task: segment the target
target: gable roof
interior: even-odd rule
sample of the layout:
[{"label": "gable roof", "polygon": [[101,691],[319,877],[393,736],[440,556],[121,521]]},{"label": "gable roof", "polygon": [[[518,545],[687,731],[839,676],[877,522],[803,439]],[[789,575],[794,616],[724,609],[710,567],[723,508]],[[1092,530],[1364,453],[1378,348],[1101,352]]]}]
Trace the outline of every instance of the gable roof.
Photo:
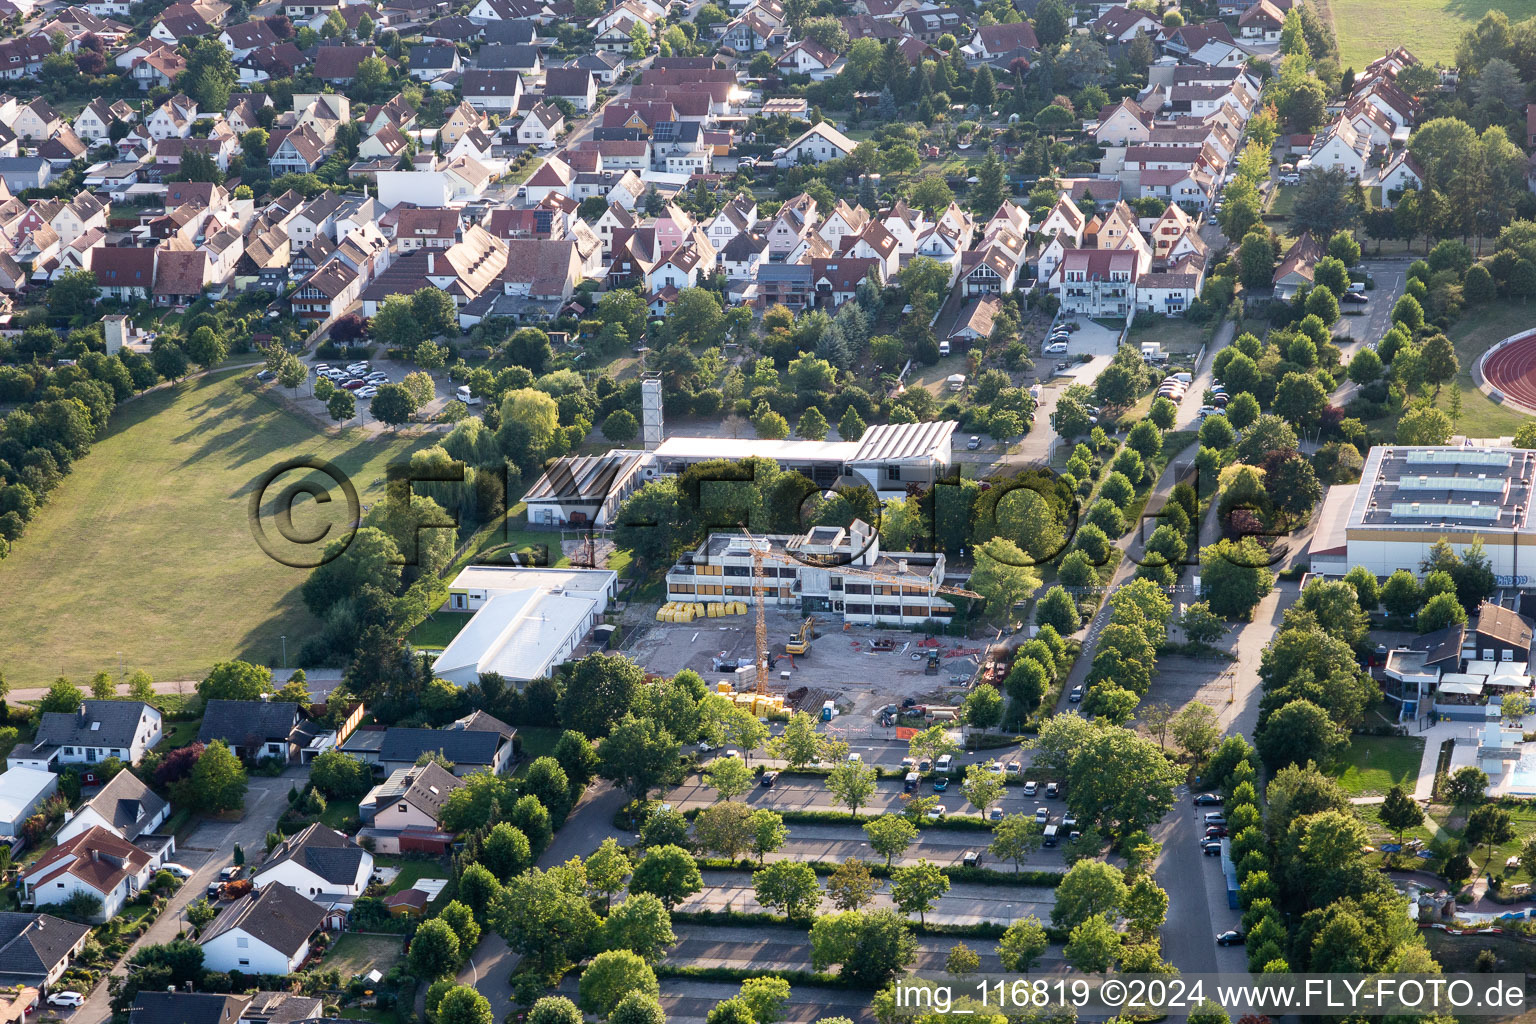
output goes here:
[{"label": "gable roof", "polygon": [[[442,730],[423,728],[392,727],[387,730],[379,755],[379,762],[414,762],[425,752],[438,752],[456,765],[488,766],[494,763],[497,752],[505,741],[498,733],[472,730]],[[541,253],[546,243],[539,243]]]},{"label": "gable roof", "polygon": [[65,920],[46,914],[3,912],[0,916],[0,977],[29,979],[46,978],[70,953],[77,943],[91,931],[90,926]]},{"label": "gable roof", "polygon": [[136,994],[129,1016],[130,1024],[236,1024],[251,997],[239,995],[142,990]]},{"label": "gable roof", "polygon": [[299,715],[299,704],[278,702],[223,700],[215,699],[206,703],[203,721],[197,741],[206,743],[216,740],[223,740],[231,746],[245,746],[253,739],[258,742],[288,740]]},{"label": "gable roof", "polygon": [[1039,42],[1033,27],[1028,21],[1022,21],[1014,24],[998,24],[981,27],[976,31],[983,46],[988,53],[997,54],[1006,53],[1021,49],[1039,50]]},{"label": "gable roof", "polygon": [[375,799],[378,806],[393,802],[405,802],[427,814],[436,822],[442,808],[452,791],[466,784],[434,761],[424,765],[415,765],[397,770],[375,791]]},{"label": "gable roof", "polygon": [[36,745],[61,745],[72,744],[93,747],[129,748],[132,743],[148,705],[139,701],[85,700],[76,712],[44,712],[37,733]]},{"label": "gable roof", "polygon": [[167,806],[167,802],[129,771],[122,771],[117,774],[93,796],[82,804],[81,811],[89,807],[131,843],[147,831],[148,826]]},{"label": "gable roof", "polygon": [[291,958],[300,952],[309,939],[324,921],[327,911],[285,884],[271,883],[245,895],[220,913],[200,934],[200,944],[204,945],[224,934],[236,929]]},{"label": "gable roof", "polygon": [[366,851],[349,837],[318,822],[279,844],[258,871],[258,875],[267,873],[280,864],[294,862],[327,882],[338,885],[351,885],[355,883]]},{"label": "gable roof", "polygon": [[1521,649],[1530,650],[1532,637],[1532,623],[1514,611],[1484,600],[1478,610],[1475,632]]},{"label": "gable roof", "polygon": [[63,874],[70,874],[99,893],[106,894],[114,889],[130,874],[136,874],[148,867],[152,859],[150,854],[99,826],[93,826],[50,849],[25,872],[25,876],[35,888]]}]

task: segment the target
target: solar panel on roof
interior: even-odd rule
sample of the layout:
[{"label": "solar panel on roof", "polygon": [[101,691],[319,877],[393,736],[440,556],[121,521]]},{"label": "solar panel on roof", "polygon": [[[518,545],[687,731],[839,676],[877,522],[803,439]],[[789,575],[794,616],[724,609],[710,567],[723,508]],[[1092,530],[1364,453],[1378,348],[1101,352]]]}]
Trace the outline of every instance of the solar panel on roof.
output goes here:
[{"label": "solar panel on roof", "polygon": [[1456,449],[1452,450],[1434,449],[1409,450],[1406,454],[1406,462],[1411,465],[1454,465],[1507,467],[1510,462],[1510,454],[1506,452],[1472,449]]},{"label": "solar panel on roof", "polygon": [[1480,505],[1460,503],[1424,503],[1394,502],[1391,507],[1392,515],[1410,518],[1431,518],[1435,519],[1456,518],[1495,521],[1499,514],[1499,507],[1495,505]]},{"label": "solar panel on roof", "polygon": [[1499,493],[1504,489],[1505,480],[1501,477],[1420,476],[1405,476],[1398,481],[1398,488],[1404,490],[1454,490]]}]

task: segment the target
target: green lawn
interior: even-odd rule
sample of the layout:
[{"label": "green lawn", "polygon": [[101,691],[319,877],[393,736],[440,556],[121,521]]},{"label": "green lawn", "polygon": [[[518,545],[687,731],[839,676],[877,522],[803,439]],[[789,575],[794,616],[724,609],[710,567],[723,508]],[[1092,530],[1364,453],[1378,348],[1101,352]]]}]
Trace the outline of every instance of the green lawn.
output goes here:
[{"label": "green lawn", "polygon": [[340,830],[344,822],[349,818],[357,819],[359,815],[359,806],[357,801],[332,800],[327,803],[326,809],[322,814],[320,820],[329,827]]},{"label": "green lawn", "polygon": [[396,867],[400,868],[400,873],[389,886],[387,892],[391,894],[412,888],[420,878],[448,878],[450,873],[448,868],[434,861],[418,860],[409,860],[387,857],[375,857],[375,866]]},{"label": "green lawn", "polygon": [[[1496,302],[1484,307],[1469,309],[1447,332],[1455,347],[1461,368],[1454,385],[1461,390],[1462,412],[1459,432],[1475,437],[1491,437],[1511,435],[1529,418],[1522,413],[1494,402],[1475,386],[1471,372],[1479,356],[1500,340],[1530,328],[1534,314],[1530,305],[1511,302]],[[1437,404],[1443,409],[1448,409],[1450,393],[1447,385]]]},{"label": "green lawn", "polygon": [[409,642],[416,648],[439,649],[445,648],[469,621],[473,617],[473,613],[444,611],[439,609],[412,630],[408,637]]},{"label": "green lawn", "polygon": [[200,729],[201,719],[187,721],[169,721],[164,723],[163,738],[157,749],[167,751],[188,745],[195,740]]},{"label": "green lawn", "polygon": [[1456,48],[1462,34],[1490,10],[1503,10],[1512,24],[1536,14],[1536,0],[1327,0],[1341,51],[1341,65],[1359,72],[1388,49],[1400,45],[1405,46],[1424,62],[1454,65]]},{"label": "green lawn", "polygon": [[[347,932],[340,936],[327,952],[324,959],[324,967],[339,970],[344,981],[375,968],[385,974],[399,960],[403,944],[403,938],[386,935],[364,935],[353,932]],[[349,1019],[380,1019],[371,1017]]]},{"label": "green lawn", "polygon": [[[60,674],[80,679],[119,661],[161,679],[199,678],[216,659],[241,658],[268,665],[281,663],[280,635],[286,635],[290,664],[315,624],[296,593],[308,570],[283,566],[264,553],[254,539],[246,510],[253,485],[261,474],[287,459],[310,455],[329,461],[352,478],[364,507],[382,498],[384,466],[425,442],[413,439],[372,439],[357,429],[332,438],[245,388],[243,374],[203,378],[130,402],[118,410],[107,433],[64,481],[0,567],[0,587],[33,598],[11,603],[0,620],[0,643],[7,680],[14,686],[44,685]],[[304,498],[294,504],[294,529],[309,532],[340,519],[321,520],[319,511],[346,510],[345,500],[322,507]],[[289,473],[269,493],[285,490],[298,474]]]},{"label": "green lawn", "polygon": [[524,764],[519,768],[519,772],[525,769],[527,764],[538,757],[552,755],[555,746],[562,734],[562,730],[550,727],[536,727],[520,726],[516,732]]},{"label": "green lawn", "polygon": [[1411,794],[1421,764],[1424,741],[1418,737],[1383,737],[1353,736],[1347,752],[1333,773],[1342,788],[1352,795],[1385,795],[1393,785],[1401,785]]}]

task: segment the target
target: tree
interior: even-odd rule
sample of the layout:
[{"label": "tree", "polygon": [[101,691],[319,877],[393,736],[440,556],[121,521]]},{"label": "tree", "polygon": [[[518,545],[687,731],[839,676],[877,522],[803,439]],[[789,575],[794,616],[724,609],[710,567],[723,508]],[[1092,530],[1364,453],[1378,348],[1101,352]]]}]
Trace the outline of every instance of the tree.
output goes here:
[{"label": "tree", "polygon": [[561,996],[546,996],[537,1000],[530,1009],[528,1016],[528,1024],[583,1024],[584,1019],[579,1009],[568,998]]},{"label": "tree", "polygon": [[1463,835],[1464,840],[1474,848],[1480,845],[1485,848],[1485,872],[1493,854],[1493,848],[1513,840],[1516,836],[1509,812],[1493,804],[1482,804],[1472,810],[1467,819]]},{"label": "tree", "polygon": [[1226,627],[1221,618],[1212,611],[1209,602],[1201,601],[1190,605],[1181,617],[1179,624],[1189,642],[1209,647],[1226,632]]},{"label": "tree", "polygon": [[1008,814],[995,824],[989,849],[993,856],[1006,860],[1012,860],[1015,865],[1015,873],[1019,872],[1023,860],[1038,850],[1043,842],[1043,828],[1028,814]]},{"label": "tree", "polygon": [[237,75],[230,52],[213,37],[205,37],[198,40],[188,53],[185,67],[177,79],[178,88],[196,101],[199,107],[206,111],[223,111],[228,105],[229,95],[237,80]]},{"label": "tree", "polygon": [[753,873],[754,895],[761,906],[783,913],[790,920],[809,920],[815,913],[821,898],[821,892],[815,872],[809,865],[788,861],[779,861]]},{"label": "tree", "polygon": [[356,400],[353,392],[344,390],[336,390],[326,401],[327,414],[336,422],[344,422],[356,416]]},{"label": "tree", "polygon": [[623,788],[637,799],[644,799],[648,792],[674,777],[681,745],[664,727],[649,718],[641,719],[626,713],[615,725],[613,732],[600,748],[598,774]]},{"label": "tree", "polygon": [[1198,765],[1213,748],[1220,739],[1217,713],[1207,705],[1197,702],[1191,702],[1178,712],[1170,726],[1175,739]]},{"label": "tree", "polygon": [[1428,633],[1457,624],[1464,624],[1468,621],[1466,612],[1453,593],[1440,593],[1430,598],[1419,612],[1417,623],[1419,633]]},{"label": "tree", "polygon": [[950,882],[938,867],[924,858],[916,864],[896,869],[891,876],[891,897],[898,909],[907,914],[917,912],[925,922],[925,916],[940,896],[949,891]]},{"label": "tree", "polygon": [[820,441],[825,439],[829,429],[829,425],[824,416],[817,407],[812,406],[804,412],[796,426],[796,434],[803,439]]},{"label": "tree", "polygon": [[1251,617],[1255,606],[1273,589],[1274,575],[1267,567],[1269,557],[1252,537],[1244,537],[1240,543],[1225,538],[1201,550],[1202,581],[1204,597],[1212,611],[1227,618],[1247,620]]},{"label": "tree", "polygon": [[1445,412],[1432,406],[1420,406],[1408,410],[1399,419],[1397,431],[1397,442],[1404,445],[1442,445],[1447,443],[1453,432],[1454,426]]},{"label": "tree", "polygon": [[666,1024],[665,1014],[657,1000],[643,993],[633,992],[625,995],[610,1013],[608,1018],[609,1024]]},{"label": "tree", "polygon": [[653,970],[642,958],[628,950],[607,950],[594,957],[582,974],[579,985],[579,1003],[583,1010],[604,1017],[628,993],[639,992],[659,999],[659,987]]},{"label": "tree", "polygon": [[373,784],[370,768],[360,760],[332,749],[317,756],[311,761],[310,781],[328,797],[345,800],[356,800],[367,794]]},{"label": "tree", "polygon": [[713,759],[703,773],[704,784],[716,790],[720,797],[727,801],[752,789],[755,783],[753,774],[739,757],[718,757]]},{"label": "tree", "polygon": [[775,976],[762,976],[748,979],[742,983],[737,998],[749,1008],[754,1024],[776,1024],[787,1016],[787,1006],[791,992],[789,984],[784,978]]},{"label": "tree", "polygon": [[1102,861],[1082,860],[1072,866],[1062,879],[1057,889],[1056,902],[1052,910],[1052,925],[1058,928],[1070,931],[1088,919],[1099,915],[1119,912],[1128,892],[1121,870]]},{"label": "tree", "polygon": [[[152,677],[142,669],[136,669],[127,676],[128,696],[133,700],[147,702],[152,701],[155,695]],[[0,696],[4,696],[4,689],[0,687]]]},{"label": "tree", "polygon": [[1082,624],[1075,602],[1067,592],[1058,584],[1049,589],[1036,605],[1036,625],[1051,625],[1061,636],[1069,636],[1077,631]]},{"label": "tree", "polygon": [[850,810],[851,816],[857,816],[859,808],[866,803],[875,790],[877,774],[874,768],[859,761],[842,761],[827,776],[827,785],[837,802]]},{"label": "tree", "polygon": [[644,681],[644,671],[626,656],[594,653],[578,661],[573,668],[562,698],[560,709],[562,722],[590,737],[601,737],[630,706],[637,691]]},{"label": "tree", "polygon": [[894,857],[903,853],[918,838],[918,831],[914,824],[903,815],[887,813],[868,820],[863,827],[872,848],[876,853],[885,856],[887,869],[891,866]]},{"label": "tree", "polygon": [[789,833],[781,815],[773,811],[764,809],[752,812],[747,820],[748,834],[748,848],[757,855],[759,864],[763,863],[766,854],[780,849],[787,841]]},{"label": "tree", "polygon": [[460,940],[448,923],[440,919],[433,919],[425,922],[418,928],[411,942],[408,959],[412,973],[420,978],[433,979],[444,975],[456,969],[461,959]]},{"label": "tree", "polygon": [[989,216],[999,208],[1007,198],[1006,172],[1002,162],[995,153],[989,153],[976,172],[976,182],[970,186],[968,197],[972,209],[978,213]]},{"label": "tree", "polygon": [[859,910],[872,901],[877,885],[869,866],[863,861],[855,858],[841,862],[829,878],[826,895],[838,909],[844,911]]},{"label": "tree", "polygon": [[1401,845],[1405,832],[1422,824],[1424,819],[1423,809],[1411,798],[1406,794],[1400,785],[1394,785],[1389,791],[1379,811],[1379,819],[1395,833]]},{"label": "tree", "polygon": [[591,907],[579,867],[561,866],[545,871],[534,868],[515,876],[495,896],[487,916],[511,948],[522,955],[528,965],[547,974],[558,973],[587,953],[600,924]]},{"label": "tree", "polygon": [[493,826],[482,844],[480,862],[500,881],[504,883],[528,868],[534,862],[529,837],[521,830],[504,821]]},{"label": "tree", "polygon": [[658,962],[678,939],[672,930],[669,912],[658,898],[648,893],[637,893],[631,895],[612,909],[602,925],[601,938],[604,947],[611,950],[624,949],[635,954],[648,963]]},{"label": "tree", "polygon": [[1447,777],[1444,788],[1445,799],[1454,805],[1461,806],[1479,803],[1485,799],[1489,780],[1487,775],[1474,766],[1468,765],[1453,772]]},{"label": "tree", "polygon": [[989,684],[982,684],[974,687],[967,695],[962,708],[964,720],[971,727],[985,730],[994,727],[1003,719],[1003,700],[997,689]]},{"label": "tree", "polygon": [[669,911],[680,900],[702,889],[702,879],[693,857],[681,848],[673,845],[651,848],[636,865],[630,883],[630,892],[648,892],[658,897]]},{"label": "tree", "polygon": [[1005,969],[1012,972],[1028,973],[1048,947],[1049,941],[1046,931],[1037,917],[1031,915],[1010,924],[997,947],[997,953]]},{"label": "tree", "polygon": [[962,788],[968,800],[984,814],[987,807],[993,804],[1003,795],[1005,783],[1001,775],[991,771],[984,765],[972,765],[967,768],[966,775]]},{"label": "tree", "polygon": [[465,985],[455,985],[444,994],[438,1005],[436,1020],[438,1024],[494,1024],[494,1015],[488,1000],[471,986]]},{"label": "tree", "polygon": [[867,428],[866,423],[859,414],[856,408],[850,405],[843,414],[838,424],[838,434],[840,439],[846,441],[859,440]]},{"label": "tree", "polygon": [[1066,958],[1071,965],[1081,971],[1099,973],[1106,971],[1119,955],[1122,939],[1102,914],[1095,914],[1071,930],[1070,937],[1063,951]]},{"label": "tree", "polygon": [[850,911],[818,917],[810,931],[813,967],[820,971],[834,964],[840,964],[840,975],[859,985],[874,988],[882,985],[913,962],[916,956],[916,942],[905,920],[892,910],[882,909],[873,911]]},{"label": "tree", "polygon": [[197,685],[198,693],[205,700],[216,700],[259,701],[264,693],[272,689],[271,672],[266,668],[241,661],[217,662],[207,677]]},{"label": "tree", "polygon": [[1000,537],[994,537],[975,547],[975,562],[970,581],[970,588],[984,597],[986,614],[993,618],[1007,618],[1015,606],[1033,595],[1041,585],[1040,575],[1032,566],[1034,562],[1013,541]]},{"label": "tree", "polygon": [[1297,699],[1289,702],[1272,713],[1257,733],[1255,739],[1260,755],[1271,772],[1292,764],[1305,764],[1308,760],[1324,764],[1347,740],[1325,710],[1309,700]]},{"label": "tree", "polygon": [[1155,937],[1165,918],[1168,905],[1168,894],[1147,874],[1143,873],[1138,875],[1128,888],[1126,897],[1121,910],[1128,922],[1145,942]]},{"label": "tree", "polygon": [[407,422],[415,412],[416,406],[410,393],[403,384],[387,383],[380,386],[369,404],[369,413],[380,421],[392,425],[398,425]]}]

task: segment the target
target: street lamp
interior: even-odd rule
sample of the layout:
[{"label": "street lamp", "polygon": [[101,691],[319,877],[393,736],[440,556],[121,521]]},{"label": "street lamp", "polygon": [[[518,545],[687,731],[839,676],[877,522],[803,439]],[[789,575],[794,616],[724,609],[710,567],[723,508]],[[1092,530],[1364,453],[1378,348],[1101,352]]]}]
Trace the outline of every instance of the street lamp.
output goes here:
[{"label": "street lamp", "polygon": [[282,644],[282,654],[283,668],[287,670],[286,653],[286,635],[281,635],[280,640]]}]

